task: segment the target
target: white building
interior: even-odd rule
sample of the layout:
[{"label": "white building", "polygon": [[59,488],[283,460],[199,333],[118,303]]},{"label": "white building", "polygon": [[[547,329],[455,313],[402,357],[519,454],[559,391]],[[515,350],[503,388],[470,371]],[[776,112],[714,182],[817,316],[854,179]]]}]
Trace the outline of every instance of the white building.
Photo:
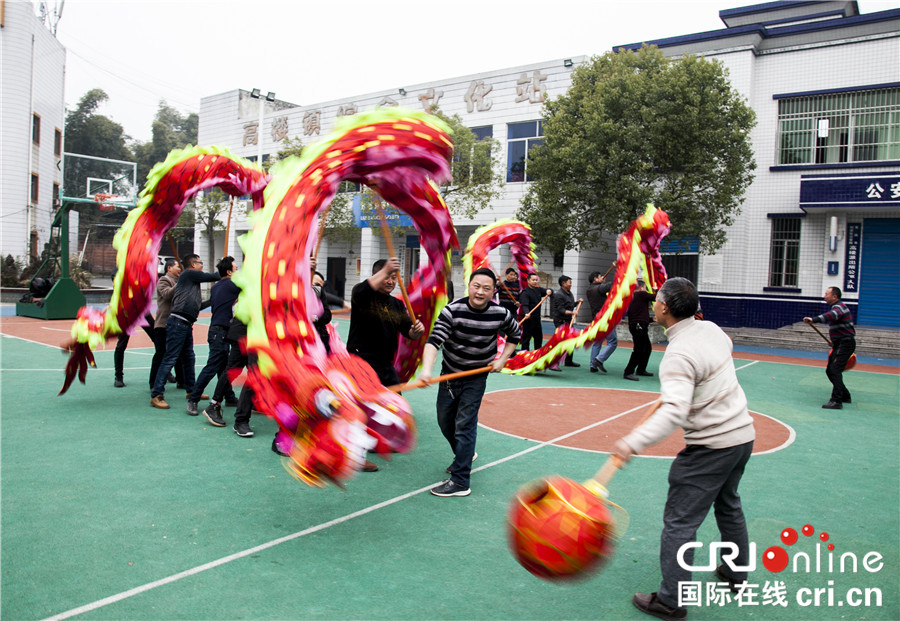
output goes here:
[{"label": "white building", "polygon": [[[854,310],[859,301],[859,324],[900,327],[900,318],[888,302],[900,288],[900,74],[900,9],[859,16],[856,1],[834,2],[773,2],[719,12],[726,28],[651,42],[671,56],[691,53],[719,59],[728,67],[732,82],[758,114],[758,124],[752,135],[758,169],[737,223],[728,230],[728,244],[715,256],[700,256],[695,251],[665,256],[670,273],[687,276],[699,284],[704,313],[721,325],[775,328],[822,311],[821,295],[826,286],[841,286]],[[515,214],[528,183],[524,156],[530,146],[540,143],[542,102],[567,91],[573,67],[587,59],[572,58],[416,85],[306,106],[251,98],[249,91],[235,90],[201,100],[199,144],[226,146],[250,160],[276,153],[285,138],[300,137],[307,145],[331,131],[336,117],[381,106],[427,107],[436,104],[448,114],[458,114],[474,132],[499,139],[507,180],[501,200],[472,220],[454,219],[462,246],[477,226]],[[372,262],[386,253],[381,239],[362,227],[358,242],[322,245],[319,264],[332,287],[349,296],[349,287],[369,275]],[[538,269],[554,278],[563,272],[573,278],[576,298],[586,289],[588,272],[609,266],[614,256],[595,251],[567,252],[562,258],[541,254]],[[394,241],[408,275],[419,262],[416,236]],[[502,269],[510,255],[504,248],[491,257],[495,268]],[[248,229],[242,217],[231,228],[236,236]],[[454,282],[461,292],[461,267],[455,260]],[[639,43],[616,49],[634,49]]]},{"label": "white building", "polygon": [[[758,167],[740,216],[728,232],[728,243],[718,255],[699,257],[697,280],[705,314],[722,325],[776,328],[822,312],[821,296],[827,286],[841,287],[859,325],[900,328],[900,317],[894,300],[900,282],[900,9],[860,15],[856,1],[772,2],[719,12],[726,29],[650,41],[670,57],[692,54],[720,60],[729,69],[731,81],[756,112],[758,124],[751,135]],[[615,49],[637,49],[640,42]]]},{"label": "white building", "polygon": [[[62,173],[59,166],[62,155],[65,116],[64,87],[66,53],[64,48],[36,15],[33,3],[20,0],[4,0],[0,14],[0,73],[2,80],[0,91],[0,125],[3,135],[0,145],[0,254],[26,261],[32,256],[39,256],[49,239],[54,203],[60,192]],[[77,219],[70,231],[70,245],[74,248],[77,241]]]}]

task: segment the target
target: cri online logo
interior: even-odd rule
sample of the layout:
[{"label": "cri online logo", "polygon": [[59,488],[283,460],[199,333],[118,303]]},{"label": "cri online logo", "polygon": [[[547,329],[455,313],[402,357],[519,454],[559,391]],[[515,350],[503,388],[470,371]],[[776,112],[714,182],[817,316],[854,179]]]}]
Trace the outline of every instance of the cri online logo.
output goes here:
[{"label": "cri online logo", "polygon": [[[689,550],[704,546],[699,542],[687,542],[680,547],[677,554],[677,561],[682,568],[689,571],[711,571],[716,567],[717,553],[721,551],[721,561],[736,572],[751,572],[756,570],[756,543],[749,542],[748,566],[741,566],[735,562],[738,556],[738,546],[731,542],[715,542],[710,545],[708,564],[704,565],[687,564],[684,554]],[[808,553],[798,551],[794,553],[793,572],[818,573],[824,571],[830,573],[835,572],[834,543],[827,543],[827,552],[824,559],[822,554],[821,543],[817,543],[813,560]],[[776,545],[766,549],[762,556],[763,566],[771,572],[778,573],[786,569],[790,563],[790,556],[783,547]],[[879,552],[871,551],[862,557],[862,568],[871,573],[879,572],[883,567],[883,557]],[[847,571],[857,573],[859,560],[854,552],[846,552],[839,556],[837,572]],[[799,540],[798,533],[792,528],[785,528],[780,535],[781,542],[786,546],[793,546]],[[816,528],[807,523],[800,530],[805,537],[813,537]],[[817,537],[822,543],[829,542],[829,533],[822,531]],[[823,567],[823,559],[827,563],[827,567]]]}]

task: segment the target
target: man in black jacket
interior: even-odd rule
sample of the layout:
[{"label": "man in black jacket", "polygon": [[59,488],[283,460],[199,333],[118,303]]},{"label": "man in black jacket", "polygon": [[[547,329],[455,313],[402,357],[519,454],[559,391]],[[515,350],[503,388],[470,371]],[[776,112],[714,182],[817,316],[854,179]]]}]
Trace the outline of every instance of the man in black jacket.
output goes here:
[{"label": "man in black jacket", "polygon": [[[560,288],[554,292],[551,298],[552,308],[552,316],[555,328],[571,323],[575,313],[575,306],[576,302],[571,292],[572,284],[572,279],[565,275],[561,275],[558,280]],[[562,359],[564,366],[575,367],[580,367],[580,364],[574,362],[571,356],[567,354],[563,354]],[[553,364],[549,368],[554,371],[560,371],[559,367],[559,359]]]},{"label": "man in black jacket", "polygon": [[[528,285],[519,296],[519,301],[523,317],[532,311],[546,295],[551,295],[551,290],[540,287],[540,277],[535,273],[530,273],[527,279]],[[521,349],[524,351],[530,349],[540,349],[543,338],[540,310],[535,310],[533,314],[521,324],[522,334]],[[533,346],[529,347],[529,342],[533,342]]]},{"label": "man in black jacket", "polygon": [[200,284],[204,282],[216,282],[222,277],[217,273],[202,273],[203,262],[197,254],[189,254],[182,259],[184,270],[179,277],[173,294],[172,310],[166,323],[166,353],[160,365],[151,394],[151,406],[161,409],[170,409],[169,404],[164,400],[165,386],[169,374],[180,354],[185,356],[185,387],[189,398],[194,389],[195,377],[194,367],[195,363],[192,330],[200,311],[204,306],[201,301]]},{"label": "man in black jacket", "polygon": [[633,351],[624,372],[624,378],[633,381],[639,381],[639,376],[654,376],[646,370],[652,350],[652,346],[649,337],[649,327],[650,319],[649,310],[650,304],[656,300],[656,294],[652,294],[647,291],[643,280],[639,278],[628,311],[629,330],[633,339]]},{"label": "man in black jacket", "polygon": [[363,358],[375,371],[383,385],[388,386],[400,383],[393,361],[398,348],[398,334],[412,340],[421,336],[425,329],[420,320],[412,321],[403,302],[390,295],[396,286],[400,264],[396,256],[386,260],[379,260],[374,263],[372,276],[353,287],[351,295],[351,315],[347,347],[349,352]]}]

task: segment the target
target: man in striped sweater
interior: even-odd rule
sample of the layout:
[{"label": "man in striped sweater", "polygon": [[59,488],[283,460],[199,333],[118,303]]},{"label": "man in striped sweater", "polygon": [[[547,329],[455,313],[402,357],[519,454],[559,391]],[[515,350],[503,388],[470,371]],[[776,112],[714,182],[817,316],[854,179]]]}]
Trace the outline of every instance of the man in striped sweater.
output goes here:
[{"label": "man in striped sweater", "polygon": [[[492,301],[495,290],[495,276],[491,270],[483,268],[475,271],[470,278],[467,297],[448,304],[441,312],[425,347],[419,378],[427,382],[430,378],[439,348],[443,348],[442,374],[473,370],[490,366],[490,372],[499,372],[515,350],[522,334],[512,312]],[[439,385],[436,407],[438,423],[454,454],[454,461],[447,470],[451,477],[430,491],[433,495],[444,497],[469,495],[471,466],[475,456],[478,415],[486,384],[486,374],[478,374],[444,382]],[[496,358],[498,333],[507,339],[502,354]]]},{"label": "man in striped sweater", "polygon": [[825,302],[831,306],[831,310],[815,317],[804,317],[804,321],[809,324],[818,323],[829,323],[829,336],[832,343],[832,349],[829,355],[826,370],[826,374],[833,386],[830,400],[821,407],[827,409],[842,409],[842,403],[851,403],[851,396],[844,384],[842,377],[843,371],[855,349],[855,329],[853,325],[853,319],[849,309],[842,301],[842,291],[837,287],[828,287],[825,292],[824,297]]}]

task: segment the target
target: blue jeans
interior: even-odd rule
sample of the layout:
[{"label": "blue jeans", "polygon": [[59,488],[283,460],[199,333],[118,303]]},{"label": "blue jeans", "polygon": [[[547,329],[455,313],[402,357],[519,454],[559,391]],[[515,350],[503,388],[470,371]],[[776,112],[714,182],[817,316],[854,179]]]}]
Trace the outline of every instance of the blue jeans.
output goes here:
[{"label": "blue jeans", "polygon": [[615,325],[606,337],[607,344],[603,348],[603,341],[599,340],[595,341],[592,347],[590,361],[592,365],[596,362],[603,363],[608,359],[617,348],[617,339]]},{"label": "blue jeans", "polygon": [[159,367],[151,394],[152,397],[164,395],[166,382],[170,371],[178,360],[179,355],[183,355],[184,386],[188,393],[193,392],[195,380],[195,355],[193,349],[192,325],[170,316],[167,321],[165,330],[166,338],[166,352]]},{"label": "blue jeans", "polygon": [[[687,445],[675,458],[669,472],[669,490],[663,518],[664,526],[661,537],[660,558],[662,581],[657,594],[661,602],[669,606],[677,606],[679,582],[691,582],[691,572],[682,568],[677,561],[677,551],[686,543],[695,541],[696,532],[712,506],[722,542],[730,542],[737,545],[739,552],[733,562],[737,565],[747,566],[749,557],[748,533],[738,489],[745,467],[752,453],[753,441],[744,444],[722,449],[713,449],[698,445]],[[734,573],[726,566],[723,571],[738,582],[748,579],[746,572]],[[694,549],[685,552],[686,563],[692,566]]]},{"label": "blue jeans", "polygon": [[450,469],[451,480],[461,487],[469,488],[471,467],[474,454],[477,434],[478,414],[486,385],[487,375],[478,375],[470,377],[447,381],[439,385],[436,405],[438,425],[454,453],[454,460]]},{"label": "blue jeans", "polygon": [[[192,401],[199,401],[209,382],[215,377],[220,377],[225,372],[230,353],[230,344],[226,339],[228,328],[224,326],[211,326],[208,332],[209,354],[207,362],[196,381],[190,399]],[[234,398],[234,391],[229,389],[229,398]]]}]

